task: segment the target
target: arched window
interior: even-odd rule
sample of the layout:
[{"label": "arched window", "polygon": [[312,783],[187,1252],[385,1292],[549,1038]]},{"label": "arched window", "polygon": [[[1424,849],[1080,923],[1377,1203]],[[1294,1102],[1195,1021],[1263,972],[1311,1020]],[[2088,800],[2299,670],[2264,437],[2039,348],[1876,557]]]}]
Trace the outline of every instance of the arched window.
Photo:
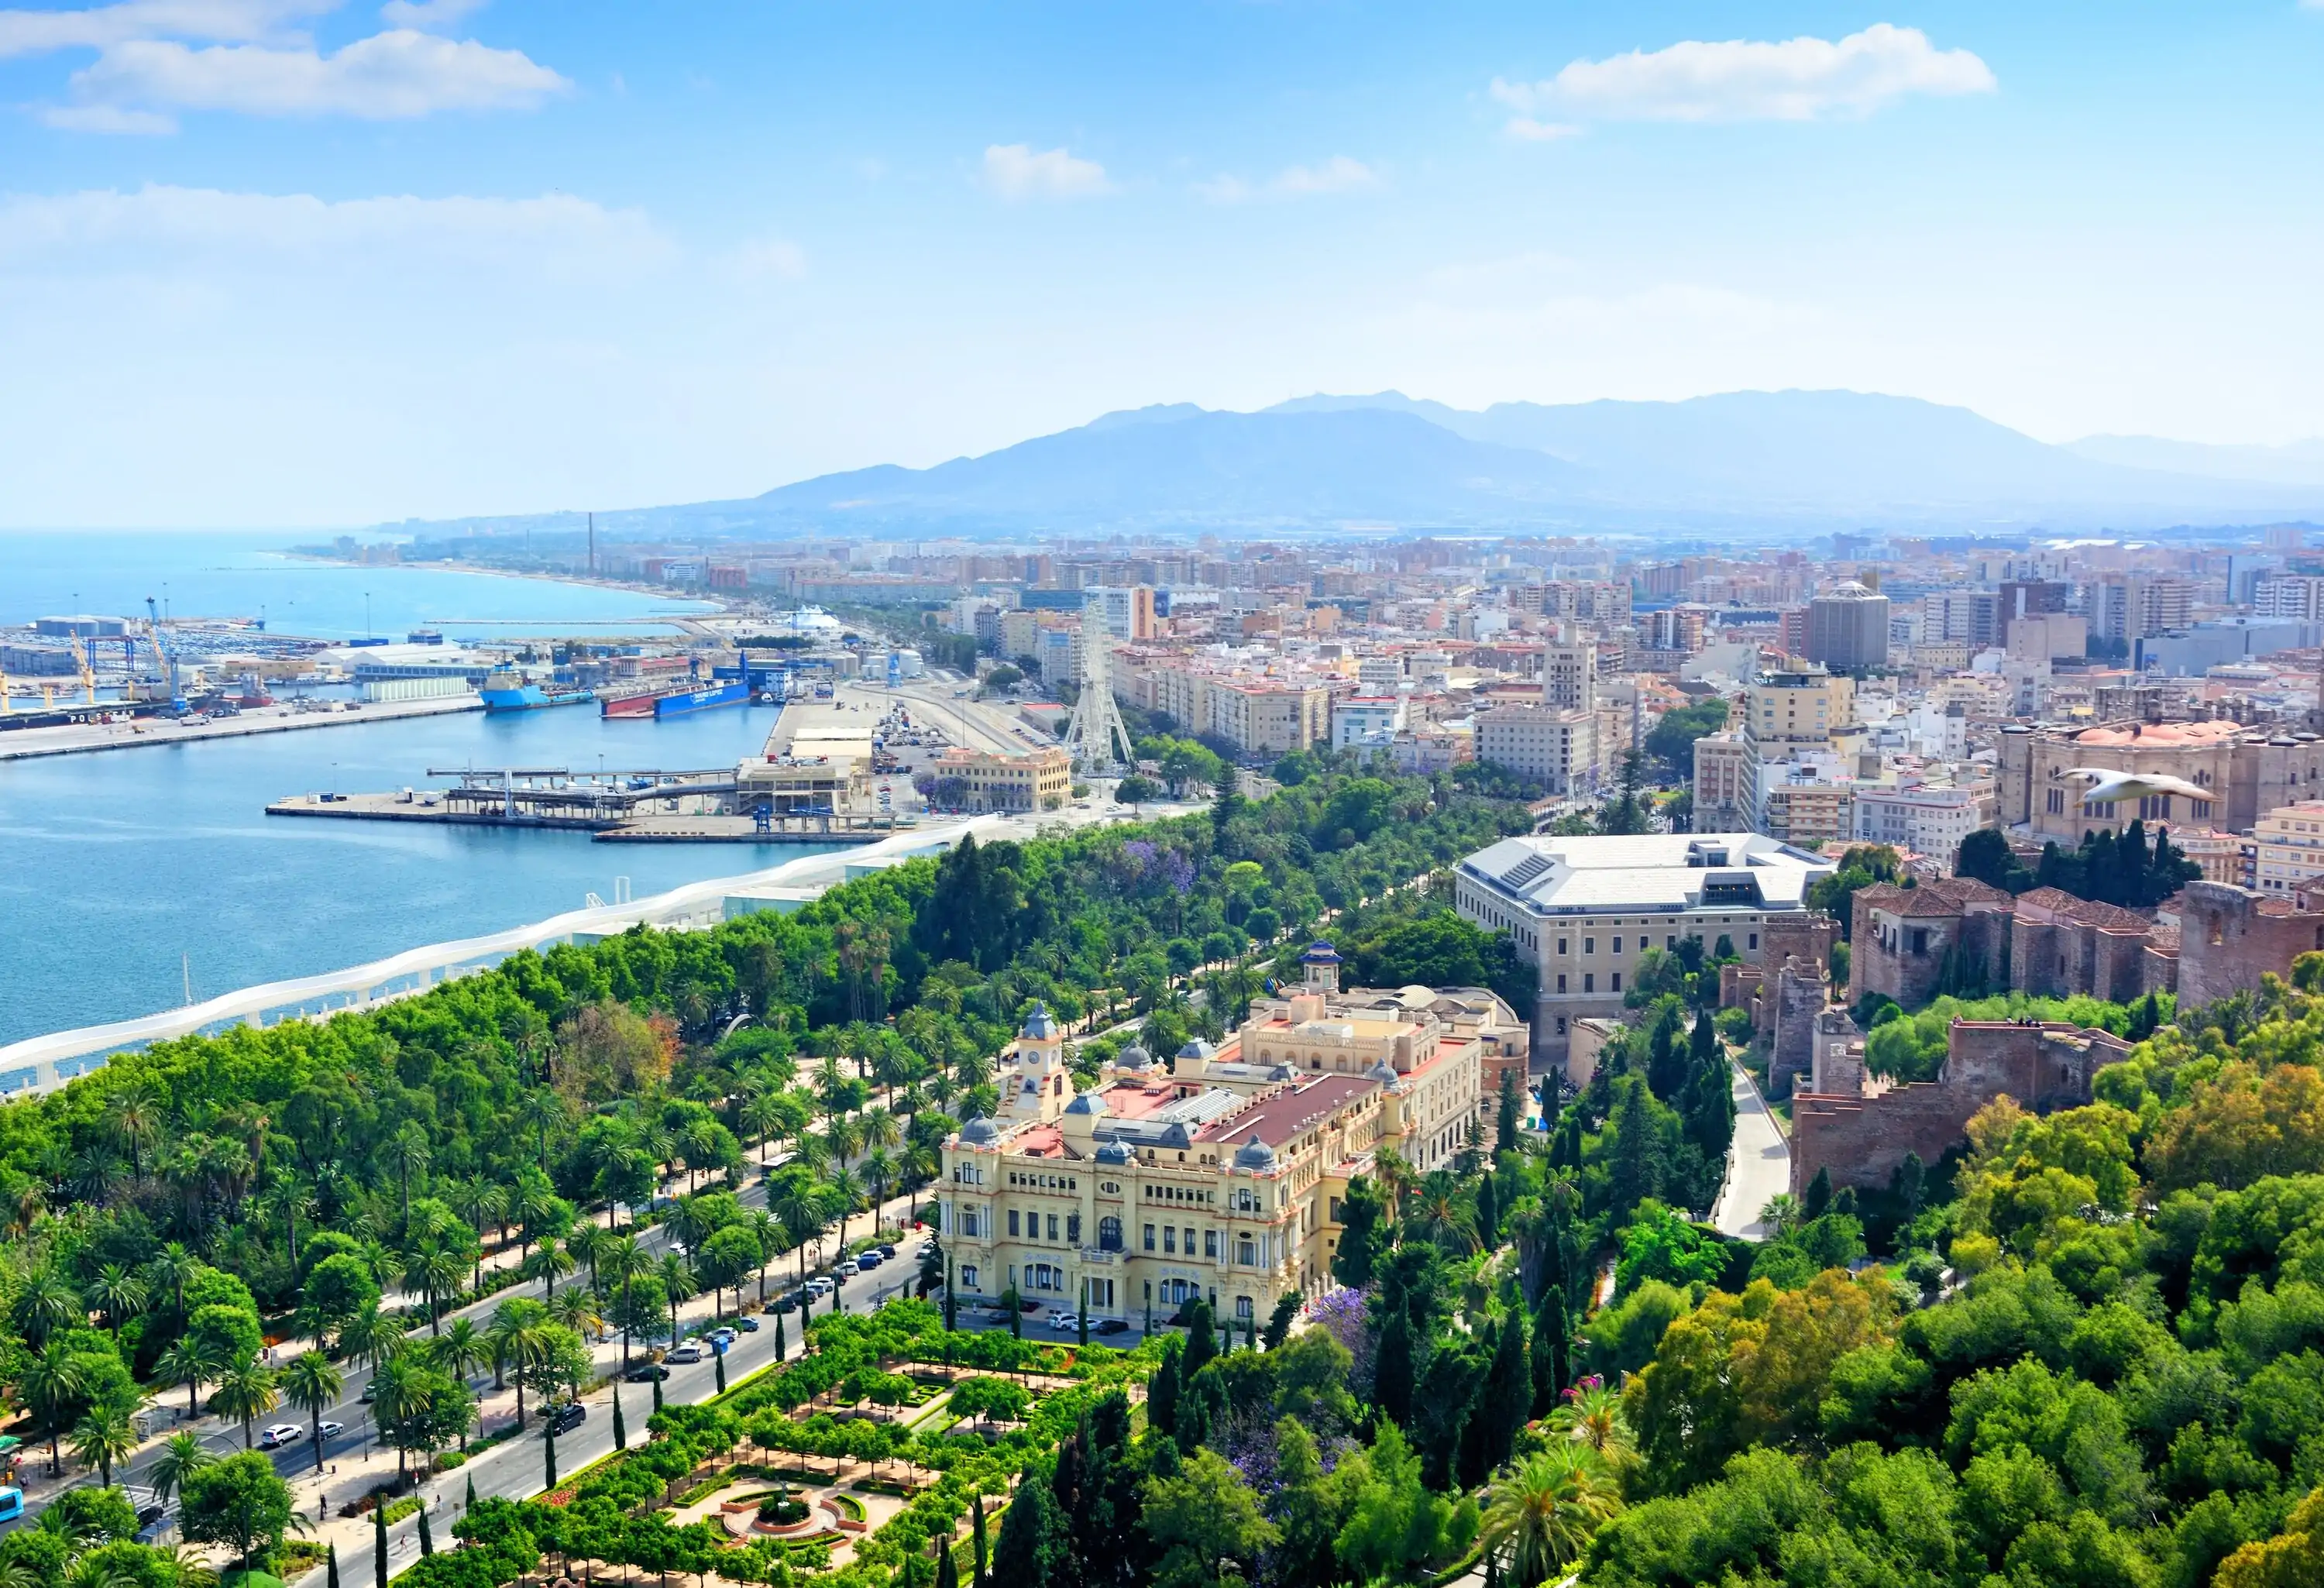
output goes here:
[{"label": "arched window", "polygon": [[1123,1233],[1121,1222],[1118,1217],[1108,1215],[1101,1218],[1099,1222],[1099,1245],[1101,1250],[1111,1251],[1123,1251]]}]

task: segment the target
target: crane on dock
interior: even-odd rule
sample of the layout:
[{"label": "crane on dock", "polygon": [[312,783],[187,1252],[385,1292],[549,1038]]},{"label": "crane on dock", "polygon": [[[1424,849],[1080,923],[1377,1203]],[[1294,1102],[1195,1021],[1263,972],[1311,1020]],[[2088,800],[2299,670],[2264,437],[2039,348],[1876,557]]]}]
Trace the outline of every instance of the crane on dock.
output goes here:
[{"label": "crane on dock", "polygon": [[84,692],[86,704],[93,707],[97,703],[97,688],[94,672],[87,649],[78,632],[68,635],[71,652]]},{"label": "crane on dock", "polygon": [[150,595],[146,599],[149,610],[148,637],[152,643],[159,665],[166,675],[170,697],[170,709],[172,715],[182,716],[188,707],[180,687],[178,663],[174,653],[165,647],[159,633],[157,602]]}]

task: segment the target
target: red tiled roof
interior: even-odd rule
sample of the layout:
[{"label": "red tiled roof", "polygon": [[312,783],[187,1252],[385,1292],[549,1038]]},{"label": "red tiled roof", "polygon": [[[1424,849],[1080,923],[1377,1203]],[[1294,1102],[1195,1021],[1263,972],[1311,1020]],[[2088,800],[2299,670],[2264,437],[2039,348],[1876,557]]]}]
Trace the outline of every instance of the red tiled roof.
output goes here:
[{"label": "red tiled roof", "polygon": [[1275,1094],[1204,1127],[1197,1134],[1196,1140],[1240,1144],[1256,1133],[1263,1143],[1272,1148],[1283,1146],[1352,1100],[1382,1087],[1383,1082],[1365,1076],[1323,1075],[1299,1085],[1287,1092]]},{"label": "red tiled roof", "polygon": [[2144,934],[2153,925],[2150,918],[2142,912],[2082,899],[2054,887],[2038,888],[2020,896],[2016,905],[2021,912],[2031,911],[2035,919],[2045,914],[2111,931]]}]

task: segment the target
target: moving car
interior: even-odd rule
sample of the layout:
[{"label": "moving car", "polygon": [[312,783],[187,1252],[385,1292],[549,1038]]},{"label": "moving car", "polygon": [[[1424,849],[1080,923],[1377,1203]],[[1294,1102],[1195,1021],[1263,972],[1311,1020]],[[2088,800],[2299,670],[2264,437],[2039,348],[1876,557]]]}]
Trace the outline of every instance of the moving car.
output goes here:
[{"label": "moving car", "polygon": [[259,1444],[264,1448],[272,1450],[296,1442],[303,1437],[305,1431],[299,1424],[284,1422],[268,1426],[261,1432]]},{"label": "moving car", "polygon": [[1113,1334],[1126,1333],[1130,1326],[1127,1321],[1120,1318],[1102,1318],[1094,1321],[1092,1325],[1093,1333],[1099,1334]]},{"label": "moving car", "polygon": [[549,1415],[549,1426],[551,1433],[559,1434],[567,1432],[579,1426],[586,1420],[586,1408],[579,1401],[568,1401],[560,1405]]},{"label": "moving car", "polygon": [[665,1380],[670,1376],[668,1369],[658,1363],[648,1362],[641,1362],[632,1365],[623,1375],[626,1381],[635,1383]]},{"label": "moving car", "polygon": [[702,1337],[706,1341],[716,1343],[721,1345],[731,1345],[737,1337],[737,1333],[733,1327],[720,1326]]},{"label": "moving car", "polygon": [[13,1486],[0,1487],[0,1522],[16,1519],[23,1514],[23,1494],[22,1489]]},{"label": "moving car", "polygon": [[1078,1332],[1080,1325],[1079,1315],[1069,1313],[1053,1314],[1048,1320],[1049,1326],[1060,1332]]},{"label": "moving car", "polygon": [[870,1272],[881,1266],[884,1260],[881,1252],[872,1249],[862,1253],[856,1260],[859,1270],[864,1272]]},{"label": "moving car", "polygon": [[690,1342],[679,1345],[670,1352],[667,1359],[669,1362],[677,1364],[689,1364],[697,1363],[704,1360],[705,1353],[701,1345]]},{"label": "moving car", "polygon": [[321,1438],[327,1442],[345,1432],[345,1424],[331,1420],[326,1420],[319,1424],[318,1431]]},{"label": "moving car", "polygon": [[737,1320],[736,1327],[742,1333],[756,1333],[761,1330],[761,1325],[756,1316],[744,1316]]}]

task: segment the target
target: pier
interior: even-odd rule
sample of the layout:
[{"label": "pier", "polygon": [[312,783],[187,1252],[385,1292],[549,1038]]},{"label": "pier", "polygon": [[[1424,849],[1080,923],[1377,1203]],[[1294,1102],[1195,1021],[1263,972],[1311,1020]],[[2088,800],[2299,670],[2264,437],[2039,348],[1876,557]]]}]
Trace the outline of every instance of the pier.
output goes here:
[{"label": "pier", "polygon": [[450,788],[411,788],[386,792],[311,792],[272,802],[264,808],[269,816],[590,831],[599,841],[686,843],[819,843],[889,834],[917,826],[912,818],[814,810],[778,813],[766,808],[739,810],[737,774],[731,768],[695,771],[617,770],[578,771],[561,767],[428,770],[429,779],[456,779]]}]

